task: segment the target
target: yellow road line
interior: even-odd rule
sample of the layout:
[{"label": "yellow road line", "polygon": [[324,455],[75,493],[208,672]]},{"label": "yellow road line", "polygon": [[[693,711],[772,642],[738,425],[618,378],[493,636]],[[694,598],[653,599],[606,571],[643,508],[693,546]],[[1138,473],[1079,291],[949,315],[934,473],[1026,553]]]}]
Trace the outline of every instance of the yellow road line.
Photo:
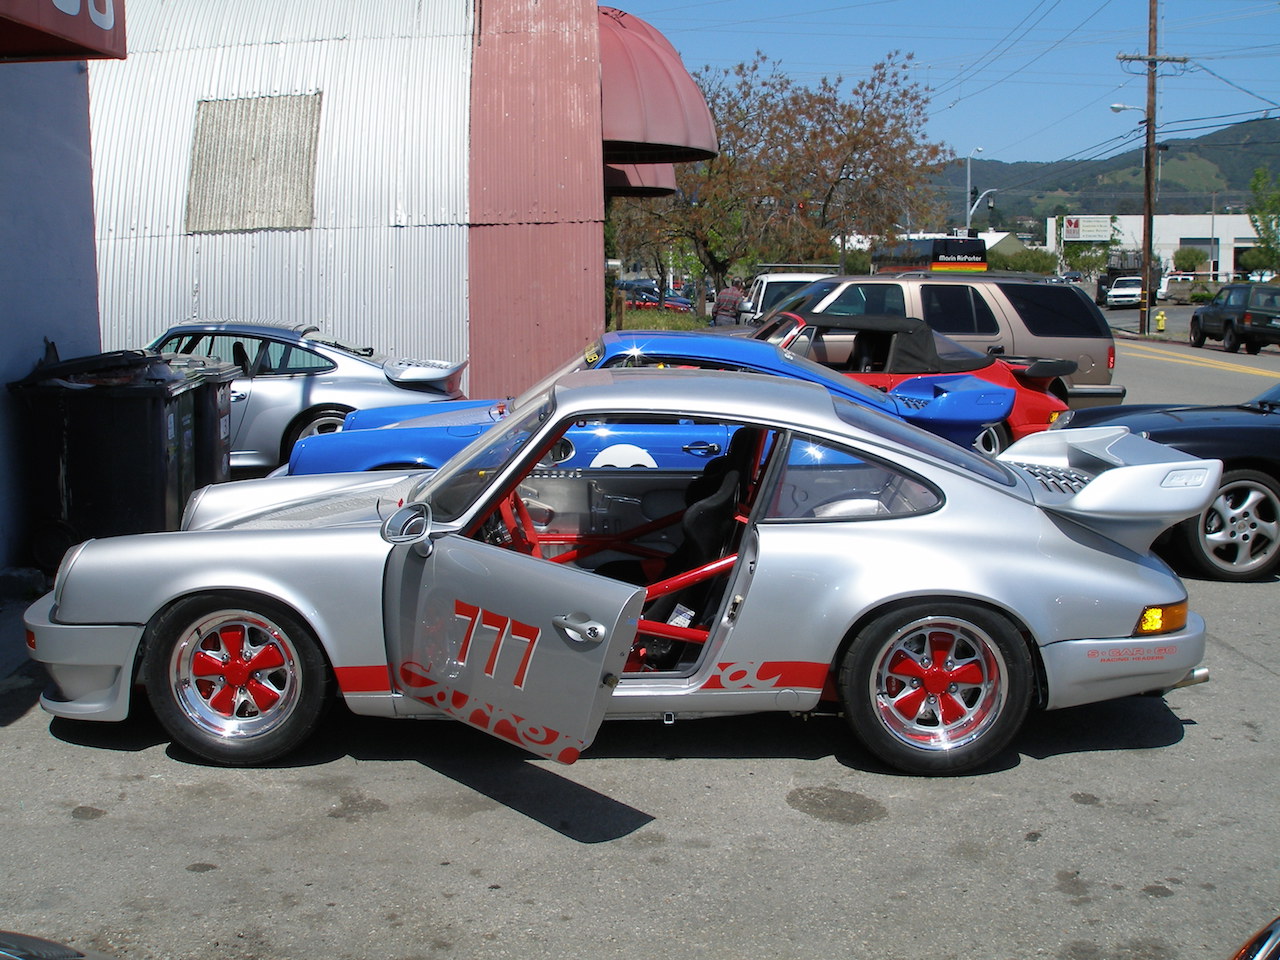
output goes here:
[{"label": "yellow road line", "polygon": [[1201,356],[1190,356],[1184,352],[1152,345],[1118,340],[1116,344],[1118,355],[1157,360],[1165,362],[1197,366],[1229,371],[1233,373],[1258,376],[1280,381],[1280,371],[1250,367],[1238,362],[1218,358],[1208,354]]}]

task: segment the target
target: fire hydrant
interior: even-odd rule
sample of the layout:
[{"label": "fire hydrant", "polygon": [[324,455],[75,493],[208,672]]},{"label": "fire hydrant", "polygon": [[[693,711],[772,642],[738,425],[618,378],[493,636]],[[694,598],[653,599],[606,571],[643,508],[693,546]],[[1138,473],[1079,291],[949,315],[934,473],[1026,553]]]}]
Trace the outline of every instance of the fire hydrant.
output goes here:
[{"label": "fire hydrant", "polygon": [[1165,332],[1166,326],[1166,316],[1163,310],[1158,310],[1155,316],[1155,329],[1157,333],[1161,333]]}]

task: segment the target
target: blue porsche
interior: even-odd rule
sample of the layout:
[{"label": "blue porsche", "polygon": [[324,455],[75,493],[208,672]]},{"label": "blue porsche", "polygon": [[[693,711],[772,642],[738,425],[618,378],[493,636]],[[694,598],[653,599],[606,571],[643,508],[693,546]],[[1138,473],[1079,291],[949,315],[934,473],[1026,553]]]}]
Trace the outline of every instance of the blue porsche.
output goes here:
[{"label": "blue porsche", "polygon": [[[886,393],[844,377],[819,364],[764,341],[690,332],[625,331],[608,333],[525,392],[530,397],[544,392],[549,384],[570,373],[589,369],[619,367],[698,368],[775,375],[817,383],[833,394],[918,425],[957,443],[969,446],[987,425],[1004,420],[1013,404],[1014,392],[968,375],[911,379]],[[523,396],[510,400],[466,400],[362,410],[349,414],[340,432],[308,437],[294,445],[286,472],[292,475],[388,469],[424,469],[437,467],[520,404]],[[679,468],[720,455],[727,447],[728,436],[707,436],[705,427],[690,421],[685,427],[664,429],[660,435],[582,424],[569,432],[564,441],[573,448],[557,452],[557,464],[564,468],[613,466]]]}]

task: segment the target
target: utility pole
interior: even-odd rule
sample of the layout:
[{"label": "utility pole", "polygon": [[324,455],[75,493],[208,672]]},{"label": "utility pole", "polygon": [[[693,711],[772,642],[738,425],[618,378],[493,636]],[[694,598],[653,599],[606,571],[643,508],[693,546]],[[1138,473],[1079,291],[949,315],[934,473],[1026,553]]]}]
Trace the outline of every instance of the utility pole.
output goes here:
[{"label": "utility pole", "polygon": [[1143,287],[1139,319],[1139,335],[1148,333],[1150,308],[1155,288],[1154,279],[1153,231],[1156,148],[1155,137],[1156,115],[1156,83],[1158,68],[1161,63],[1187,63],[1187,57],[1162,57],[1158,55],[1158,0],[1149,0],[1148,51],[1146,56],[1118,54],[1117,59],[1123,62],[1143,62],[1146,68],[1147,90],[1145,115],[1143,244],[1142,258],[1143,268]]}]

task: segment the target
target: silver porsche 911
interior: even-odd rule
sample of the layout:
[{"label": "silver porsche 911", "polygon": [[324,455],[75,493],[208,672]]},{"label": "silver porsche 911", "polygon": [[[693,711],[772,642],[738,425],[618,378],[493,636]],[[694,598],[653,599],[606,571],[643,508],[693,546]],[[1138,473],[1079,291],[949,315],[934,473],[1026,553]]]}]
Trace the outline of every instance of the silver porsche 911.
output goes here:
[{"label": "silver porsche 911", "polygon": [[304,325],[291,328],[255,322],[192,322],[170,328],[149,346],[157,352],[184,355],[212,356],[237,365],[241,371],[232,384],[229,428],[230,464],[233,469],[270,469],[285,461],[297,439],[337,431],[350,411],[432,400],[456,400],[462,396],[460,385],[465,362],[392,358],[321,335],[317,327]]},{"label": "silver porsche 911", "polygon": [[[766,711],[841,711],[868,750],[903,771],[935,775],[974,768],[1005,747],[1032,708],[1054,709],[1203,681],[1204,628],[1178,579],[1148,548],[1164,527],[1202,510],[1218,486],[1220,463],[1187,456],[1116,428],[1045,432],[1016,443],[997,462],[803,382],[743,374],[645,370],[599,370],[569,376],[528,402],[433,473],[286,477],[207,487],[191,499],[182,531],[93,540],[68,552],[51,592],[27,611],[28,648],[54,680],[41,704],[57,716],[118,722],[143,692],[174,741],[205,758],[228,764],[265,763],[303,742],[333,698],[360,715],[453,717],[544,756],[571,763],[590,743],[604,717],[676,719]],[[701,470],[560,466],[572,457],[568,427],[680,438],[687,423],[715,424],[725,441],[708,448]]]}]

